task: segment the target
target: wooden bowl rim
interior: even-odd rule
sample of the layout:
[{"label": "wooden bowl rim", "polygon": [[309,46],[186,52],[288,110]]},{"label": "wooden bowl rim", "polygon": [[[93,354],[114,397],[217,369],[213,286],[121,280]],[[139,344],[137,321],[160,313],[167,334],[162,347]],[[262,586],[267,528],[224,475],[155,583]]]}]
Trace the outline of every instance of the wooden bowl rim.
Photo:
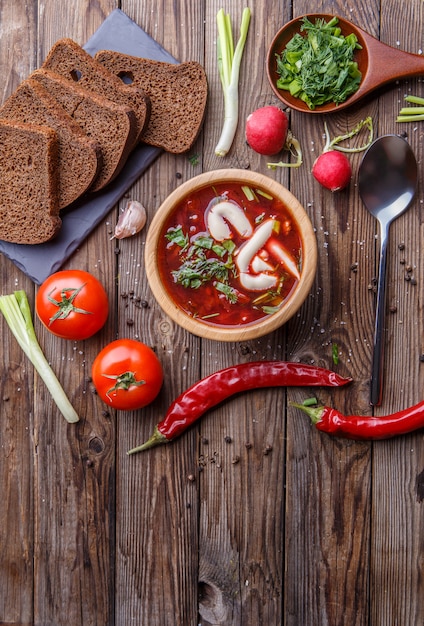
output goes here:
[{"label": "wooden bowl rim", "polygon": [[[315,234],[308,215],[296,197],[286,188],[278,182],[260,173],[238,169],[223,169],[203,173],[184,182],[165,199],[156,212],[148,230],[145,246],[145,265],[148,282],[154,296],[162,310],[175,322],[196,336],[219,341],[240,341],[253,339],[274,331],[291,318],[303,303],[309,292],[315,277],[317,264],[317,246]],[[302,240],[303,259],[301,278],[290,297],[280,311],[256,322],[243,326],[215,326],[196,320],[185,313],[170,297],[160,278],[156,252],[163,223],[174,209],[175,205],[195,189],[206,186],[219,181],[228,181],[245,184],[253,184],[276,196],[283,197],[287,209],[298,225]]]}]

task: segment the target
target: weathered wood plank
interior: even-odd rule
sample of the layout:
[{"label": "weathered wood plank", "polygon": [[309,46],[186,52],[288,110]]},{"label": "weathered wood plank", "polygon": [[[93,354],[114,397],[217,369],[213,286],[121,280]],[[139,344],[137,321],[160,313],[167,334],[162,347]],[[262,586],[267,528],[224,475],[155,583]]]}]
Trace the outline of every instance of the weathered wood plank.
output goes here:
[{"label": "weathered wood plank", "polygon": [[[197,624],[198,518],[199,514],[198,483],[188,478],[197,474],[197,434],[195,429],[169,447],[158,448],[132,457],[125,455],[128,449],[148,438],[155,423],[161,419],[172,400],[200,377],[200,340],[179,328],[165,315],[154,300],[146,280],[144,261],[144,241],[148,227],[155,212],[167,195],[181,183],[201,171],[202,150],[201,138],[190,154],[200,154],[199,165],[191,165],[187,155],[177,157],[163,153],[129,192],[129,196],[143,203],[148,211],[148,224],[140,237],[124,240],[119,245],[117,280],[118,297],[118,331],[120,336],[134,336],[155,349],[163,365],[165,377],[163,388],[157,401],[136,414],[120,415],[117,445],[117,519],[116,570],[118,582],[116,592],[116,624],[138,623],[156,625]],[[191,5],[163,0],[152,6],[129,0],[122,4],[122,9],[150,35],[178,60],[196,60],[203,63],[204,46],[203,29],[203,2]],[[118,294],[132,290],[148,303],[148,308],[124,310]],[[129,316],[135,321],[132,326],[125,325]]]},{"label": "weathered wood plank", "polygon": [[[208,414],[201,423],[201,435],[208,443],[201,447],[201,459],[205,469],[201,473],[200,495],[201,499],[199,552],[200,610],[201,624],[238,624],[281,623],[284,570],[284,520],[285,390],[268,390],[264,392],[253,392],[231,400]],[[208,53],[205,60],[210,82],[209,111],[205,129],[204,162],[205,169],[232,168],[248,168],[266,173],[266,157],[260,157],[247,147],[244,135],[244,125],[247,115],[259,106],[274,103],[266,77],[264,59],[277,24],[287,21],[289,7],[269,2],[252,6],[252,17],[240,74],[240,107],[239,128],[231,151],[226,158],[215,157],[214,149],[221,131],[223,119],[223,98],[216,61],[216,15],[222,4],[207,2],[206,39]],[[206,375],[219,368],[240,362],[284,357],[285,351],[285,335],[283,330],[253,342],[223,345],[205,341],[203,349],[202,374]],[[238,36],[243,6],[225,8],[232,17],[234,37]],[[288,182],[287,169],[273,174],[277,179]],[[270,551],[268,547],[272,543],[277,548]]]},{"label": "weathered wood plank", "polygon": [[[34,496],[33,492],[34,422],[33,401],[34,385],[34,372],[32,366],[12,335],[2,315],[0,315],[1,348],[0,361],[2,365],[0,384],[1,417],[0,424],[0,498],[2,505],[0,509],[0,622],[30,625],[33,619],[33,508]],[[0,63],[0,73],[2,80],[0,102],[4,101],[35,66],[37,46],[37,14],[34,5],[25,6],[8,0],[3,0],[0,9],[0,21],[2,29]],[[25,289],[32,306],[34,291],[32,282],[2,256],[0,260],[1,294],[9,294],[18,289]]]},{"label": "weathered wood plank", "polygon": [[[289,410],[287,426],[287,488],[286,563],[287,573],[285,595],[287,624],[366,624],[369,595],[367,576],[369,562],[371,451],[370,445],[334,440],[314,431],[313,427],[297,411]],[[373,270],[374,230],[371,218],[363,211],[354,179],[348,190],[334,195],[321,188],[310,173],[314,161],[325,145],[323,118],[319,116],[296,116],[293,111],[292,120],[304,150],[304,166],[299,175],[293,176],[291,188],[308,210],[317,234],[319,265],[314,288],[299,319],[293,320],[293,331],[289,334],[295,340],[289,344],[291,358],[315,363],[353,377],[355,382],[349,389],[300,393],[296,390],[289,393],[290,400],[302,401],[307,397],[316,395],[321,403],[332,405],[348,413],[370,413],[368,402],[368,384],[370,356],[370,336],[365,330],[373,326],[373,303],[367,288]],[[354,110],[330,116],[327,122],[332,137],[348,132],[362,119],[377,112],[375,104],[361,105]],[[368,6],[356,5],[354,11],[324,3],[318,10],[355,20],[360,17],[370,31],[377,30],[377,23]],[[295,2],[294,16],[310,11],[311,7],[303,2]],[[355,154],[350,157],[355,178],[361,155]],[[332,353],[335,346],[339,355],[339,365],[334,365]]]},{"label": "weathered wood plank", "polygon": [[[107,226],[102,224],[66,263],[64,269],[74,267],[92,272],[104,285],[112,302],[108,322],[98,335],[83,342],[67,342],[54,337],[38,324],[37,329],[42,344],[58,376],[80,415],[80,422],[76,425],[67,425],[51,404],[46,394],[37,388],[35,396],[35,426],[38,443],[35,476],[35,580],[34,601],[35,623],[50,624],[69,622],[75,624],[112,624],[114,619],[115,456],[115,417],[104,418],[100,404],[93,395],[89,381],[92,360],[98,351],[115,336],[117,325],[114,288],[115,265],[116,259]],[[116,5],[113,1],[93,7],[86,2],[76,2],[70,11],[53,3],[46,4],[40,16],[39,35],[39,63],[40,65],[53,44],[62,37],[70,37],[82,46]]]},{"label": "weathered wood plank", "polygon": [[[304,164],[299,170],[267,170],[267,157],[256,156],[246,145],[243,130],[245,116],[260,105],[277,103],[265,76],[264,61],[269,43],[280,24],[311,9],[310,2],[277,3],[266,0],[255,3],[240,76],[240,124],[232,152],[223,160],[213,153],[223,122],[223,101],[216,60],[216,15],[220,2],[126,1],[118,5],[178,60],[198,60],[207,68],[209,97],[205,127],[190,155],[175,157],[163,153],[65,265],[90,270],[105,284],[112,305],[107,325],[98,335],[82,343],[56,339],[34,320],[41,345],[82,419],[78,425],[67,425],[0,317],[1,351],[0,490],[0,623],[56,625],[66,624],[184,626],[280,624],[310,626],[423,624],[422,592],[424,452],[421,433],[374,444],[336,440],[316,431],[289,403],[313,395],[347,413],[371,414],[368,397],[375,301],[371,286],[378,270],[377,224],[362,205],[355,178],[362,154],[351,155],[354,177],[348,192],[330,195],[311,178],[310,169],[323,144],[323,117],[290,113],[290,125],[303,148]],[[224,344],[201,340],[175,326],[154,302],[144,271],[144,244],[147,228],[135,237],[117,242],[110,239],[118,215],[129,197],[139,200],[148,208],[148,225],[161,202],[178,185],[198,173],[223,167],[238,167],[261,171],[287,185],[307,209],[317,233],[319,265],[314,287],[299,313],[283,328],[257,341]],[[388,306],[384,401],[375,411],[379,416],[422,400],[424,377],[423,311],[424,285],[422,179],[412,208],[392,226],[389,259]],[[240,362],[276,358],[315,363],[354,377],[354,384],[342,390],[275,389],[245,393],[210,411],[177,442],[129,458],[125,451],[147,438],[173,399],[195,380],[225,366]],[[23,6],[3,0],[0,5],[2,100],[43,60],[53,42],[66,35],[83,44],[118,3],[108,0],[95,4],[81,0],[69,7],[53,2]],[[91,362],[102,346],[118,336],[136,338],[153,347],[164,365],[165,381],[161,394],[152,405],[138,412],[108,412],[90,385]],[[405,7],[391,0],[382,5],[362,2],[351,8],[326,2],[317,9],[345,16],[392,45],[418,53],[421,47],[422,2],[413,0]],[[405,92],[422,94],[422,80],[402,81],[351,110],[327,117],[331,134],[344,133],[367,115],[372,115],[376,134],[406,131],[421,165],[423,151],[421,125],[397,126],[394,121]],[[0,261],[2,294],[25,288],[33,305],[36,287],[3,256]],[[227,5],[237,35],[243,6]],[[332,360],[333,345],[339,350],[338,366]]]},{"label": "weathered wood plank", "polygon": [[[373,448],[372,514],[371,573],[371,623],[379,621],[390,626],[400,623],[407,623],[416,626],[424,622],[422,562],[423,548],[424,509],[417,488],[424,465],[424,453],[422,432],[395,441],[383,442]],[[391,225],[388,255],[388,307],[393,306],[395,310],[387,315],[384,396],[378,415],[404,408],[423,400],[424,369],[420,357],[423,351],[423,298],[424,294],[422,246],[423,238],[422,177],[420,176],[416,199],[406,213]],[[422,47],[423,4],[414,0],[403,14],[397,2],[386,2],[381,7],[381,39],[390,45],[418,54]],[[401,81],[380,98],[380,110],[385,113],[380,116],[379,133],[405,132],[420,164],[423,158],[420,124],[393,124],[407,92],[423,96],[422,79]]]}]

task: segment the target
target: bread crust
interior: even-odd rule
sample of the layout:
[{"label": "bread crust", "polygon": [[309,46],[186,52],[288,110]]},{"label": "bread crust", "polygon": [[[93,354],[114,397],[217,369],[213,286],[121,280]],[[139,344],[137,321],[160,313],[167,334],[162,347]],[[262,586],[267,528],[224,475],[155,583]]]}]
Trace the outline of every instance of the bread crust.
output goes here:
[{"label": "bread crust", "polygon": [[65,79],[62,75],[42,68],[34,71],[31,75],[32,80],[36,81],[49,90],[74,121],[91,137],[95,138],[100,147],[102,154],[102,165],[97,177],[89,190],[95,192],[102,189],[117,177],[124,166],[132,149],[136,138],[135,115],[132,109],[125,105],[113,102],[105,97],[101,96]]},{"label": "bread crust", "polygon": [[150,99],[145,92],[140,89],[133,89],[125,85],[113,74],[86,52],[81,46],[71,39],[63,37],[54,44],[41,67],[56,72],[72,83],[76,83],[81,87],[105,97],[117,103],[124,104],[134,111],[136,118],[136,129],[134,145],[138,142],[141,135],[146,127],[150,117],[151,107]]},{"label": "bread crust", "polygon": [[117,77],[131,81],[132,88],[137,89],[141,88],[149,97],[151,102],[151,113],[149,123],[141,139],[147,144],[160,147],[171,153],[178,154],[186,152],[192,147],[198,136],[204,121],[208,94],[208,85],[205,70],[198,62],[192,61],[175,64],[136,57],[109,50],[97,52],[95,59]]},{"label": "bread crust", "polygon": [[59,142],[59,209],[65,209],[84,194],[91,186],[99,173],[102,162],[101,149],[99,143],[88,136],[44,86],[29,78],[21,83],[15,91],[6,101],[0,109],[0,118],[26,123],[47,126],[56,131]]},{"label": "bread crust", "polygon": [[16,122],[0,119],[0,143],[2,147],[0,154],[0,239],[17,244],[39,244],[50,240],[59,232],[61,225],[59,213],[58,181],[57,174],[58,168],[59,144],[56,131],[46,126]]}]

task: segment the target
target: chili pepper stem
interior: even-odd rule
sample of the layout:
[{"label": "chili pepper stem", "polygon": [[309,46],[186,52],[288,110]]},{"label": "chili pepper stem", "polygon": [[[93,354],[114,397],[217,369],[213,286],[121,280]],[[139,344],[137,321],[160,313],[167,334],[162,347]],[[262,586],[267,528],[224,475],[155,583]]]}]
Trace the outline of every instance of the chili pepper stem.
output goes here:
[{"label": "chili pepper stem", "polygon": [[307,414],[310,418],[312,423],[315,425],[319,423],[321,419],[323,413],[324,407],[322,406],[316,406],[314,407],[303,404],[294,403],[290,403],[290,405],[301,410]]},{"label": "chili pepper stem", "polygon": [[131,449],[126,453],[129,455],[143,451],[168,442],[169,440],[160,432],[156,426],[152,434],[149,439],[142,444]]}]

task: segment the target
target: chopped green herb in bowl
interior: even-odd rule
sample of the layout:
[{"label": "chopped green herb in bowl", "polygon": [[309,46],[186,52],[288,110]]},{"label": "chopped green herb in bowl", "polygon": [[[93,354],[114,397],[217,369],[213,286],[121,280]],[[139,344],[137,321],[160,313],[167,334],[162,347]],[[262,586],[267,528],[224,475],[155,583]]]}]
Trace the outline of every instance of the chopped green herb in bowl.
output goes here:
[{"label": "chopped green herb in bowl", "polygon": [[317,114],[330,112],[347,107],[361,97],[364,84],[369,74],[368,41],[372,37],[348,20],[329,14],[315,13],[295,18],[281,27],[272,40],[267,55],[266,69],[269,82],[274,93],[286,106],[298,111]]},{"label": "chopped green herb in bowl", "polygon": [[339,19],[335,16],[328,22],[318,17],[313,24],[308,17],[303,17],[300,31],[305,33],[305,37],[299,33],[295,34],[281,53],[276,55],[278,79],[277,84],[278,89],[288,90],[292,96],[300,98],[312,109],[328,102],[342,103],[358,89],[362,76],[354,57],[354,52],[361,47],[354,32],[344,37],[338,25]]}]

